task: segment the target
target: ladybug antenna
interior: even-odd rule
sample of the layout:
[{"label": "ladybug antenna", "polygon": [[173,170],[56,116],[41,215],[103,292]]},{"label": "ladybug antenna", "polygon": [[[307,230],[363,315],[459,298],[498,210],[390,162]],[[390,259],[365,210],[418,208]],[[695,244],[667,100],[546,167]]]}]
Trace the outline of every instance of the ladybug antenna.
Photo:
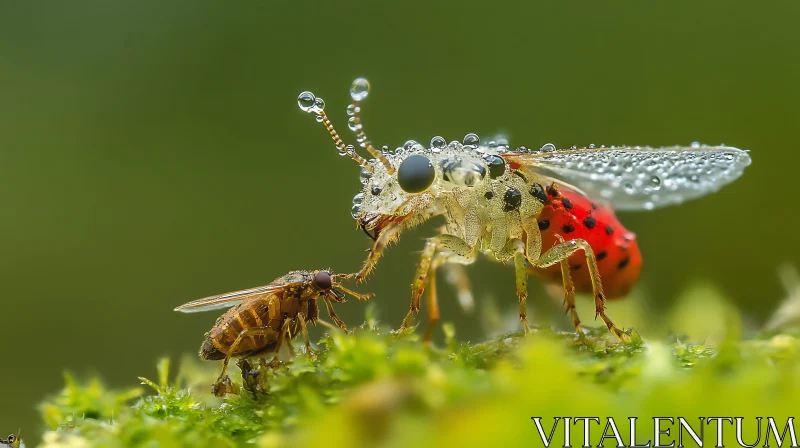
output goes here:
[{"label": "ladybug antenna", "polygon": [[361,108],[359,104],[363,100],[368,96],[370,88],[370,82],[365,78],[356,78],[353,82],[350,88],[350,93],[353,103],[347,107],[347,114],[351,116],[348,121],[348,126],[356,135],[356,139],[360,146],[368,151],[372,156],[380,161],[384,166],[389,174],[394,174],[395,170],[389,161],[383,153],[375,148],[364,132],[360,116]]},{"label": "ladybug antenna", "polygon": [[324,111],[325,104],[323,99],[315,96],[311,91],[304,91],[298,97],[298,104],[301,110],[308,113],[312,113],[316,115],[316,121],[321,123],[326,127],[340,155],[347,155],[370,173],[373,169],[364,158],[357,154],[353,145],[345,145],[333,126],[331,122]]}]

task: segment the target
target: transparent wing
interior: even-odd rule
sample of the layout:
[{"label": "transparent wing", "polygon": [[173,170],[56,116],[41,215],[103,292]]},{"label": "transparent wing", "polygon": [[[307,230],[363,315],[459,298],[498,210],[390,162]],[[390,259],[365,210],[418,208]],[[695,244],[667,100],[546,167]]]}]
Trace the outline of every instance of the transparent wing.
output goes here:
[{"label": "transparent wing", "polygon": [[281,284],[279,285],[271,285],[263,286],[237,291],[222,294],[204,298],[189,302],[174,309],[174,311],[178,311],[186,313],[202,312],[219,309],[228,308],[248,299],[291,286],[291,284]]},{"label": "transparent wing", "polygon": [[678,146],[658,148],[644,147],[615,147],[575,148],[547,151],[515,151],[503,153],[502,157],[509,162],[516,162],[522,167],[575,186],[590,197],[609,201],[613,208],[620,210],[646,210],[681,203],[716,191],[739,177],[751,161],[748,152],[733,147],[700,145],[694,144],[688,147]]}]

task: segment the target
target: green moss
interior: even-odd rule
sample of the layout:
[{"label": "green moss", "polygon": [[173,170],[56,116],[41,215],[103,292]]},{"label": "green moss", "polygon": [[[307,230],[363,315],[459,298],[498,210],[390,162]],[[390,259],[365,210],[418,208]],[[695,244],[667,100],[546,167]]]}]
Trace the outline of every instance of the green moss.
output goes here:
[{"label": "green moss", "polygon": [[[628,416],[767,415],[778,417],[790,415],[800,395],[798,353],[799,340],[795,335],[786,333],[739,341],[737,321],[729,321],[729,338],[717,348],[680,340],[622,345],[603,329],[591,329],[583,337],[537,329],[529,338],[514,332],[474,346],[457,342],[452,326],[445,326],[447,341],[442,349],[424,345],[413,331],[401,335],[363,327],[348,336],[340,333],[326,336],[319,342],[318,358],[313,361],[301,354],[265,374],[269,393],[255,397],[248,393],[223,399],[214,398],[208,390],[219,366],[188,358],[182,361],[180,371],[170,380],[168,360],[158,364],[157,381],[141,380],[153,390],[142,398],[142,388],[109,392],[96,378],[80,384],[67,375],[65,389],[41,406],[44,420],[52,430],[45,435],[44,446],[201,446],[239,446],[250,442],[263,446],[339,445],[436,446],[493,444],[530,445],[540,441],[530,416],[541,416],[550,423],[553,416],[613,416],[624,421]],[[575,431],[575,445],[580,445],[581,432]]]}]

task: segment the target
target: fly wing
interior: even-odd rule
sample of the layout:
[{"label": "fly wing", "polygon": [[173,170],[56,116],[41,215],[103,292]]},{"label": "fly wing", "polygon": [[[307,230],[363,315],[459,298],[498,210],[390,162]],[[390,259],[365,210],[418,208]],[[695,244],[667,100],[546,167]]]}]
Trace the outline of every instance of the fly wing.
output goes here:
[{"label": "fly wing", "polygon": [[174,309],[174,311],[178,311],[186,313],[202,312],[230,307],[252,298],[289,287],[293,284],[270,284],[272,285],[263,286],[237,291],[222,294],[204,298],[189,302]]},{"label": "fly wing", "polygon": [[537,173],[574,186],[592,198],[608,201],[615,210],[646,210],[681,203],[714,192],[741,176],[743,169],[751,163],[749,152],[732,147],[699,145],[655,148],[647,147],[612,147],[576,148],[548,151],[512,151],[501,154],[506,161]]}]

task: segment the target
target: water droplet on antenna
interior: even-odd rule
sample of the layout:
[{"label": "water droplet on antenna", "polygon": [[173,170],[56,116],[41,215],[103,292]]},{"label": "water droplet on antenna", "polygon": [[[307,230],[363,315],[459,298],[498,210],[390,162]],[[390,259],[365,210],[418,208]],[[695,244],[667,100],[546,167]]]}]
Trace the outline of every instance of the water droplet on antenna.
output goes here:
[{"label": "water droplet on antenna", "polygon": [[368,95],[370,87],[369,81],[365,78],[357,78],[352,84],[350,89],[350,93],[351,97],[354,101],[359,102],[365,99]]},{"label": "water droplet on antenna", "polygon": [[310,113],[313,112],[312,108],[314,107],[316,98],[312,92],[308,91],[303,91],[298,97],[298,105],[302,111]]},{"label": "water droplet on antenna", "polygon": [[350,130],[354,132],[359,130],[363,127],[362,126],[359,119],[358,118],[353,116],[353,117],[349,118],[348,122],[348,126]]}]

